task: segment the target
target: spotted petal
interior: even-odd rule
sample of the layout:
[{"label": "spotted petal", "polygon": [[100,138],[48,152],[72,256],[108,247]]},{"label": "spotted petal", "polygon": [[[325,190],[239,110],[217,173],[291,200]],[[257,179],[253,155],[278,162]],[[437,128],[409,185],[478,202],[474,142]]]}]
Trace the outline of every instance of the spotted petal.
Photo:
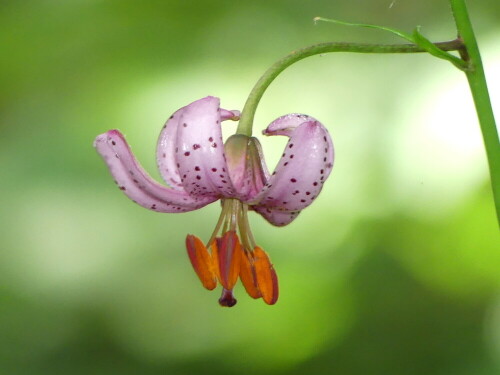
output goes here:
[{"label": "spotted petal", "polygon": [[[181,177],[178,170],[176,155],[178,129],[182,114],[188,109],[199,105],[198,101],[186,106],[176,111],[166,122],[161,131],[157,144],[157,164],[161,175],[165,182],[174,189],[179,190],[184,190]],[[239,111],[230,111],[222,109],[220,111],[220,120],[222,121],[231,119],[235,120],[239,118]]]},{"label": "spotted petal", "polygon": [[323,184],[331,171],[334,155],[332,142],[327,130],[320,122],[309,116],[297,114],[290,114],[279,118],[269,125],[263,134],[270,135],[285,135],[290,137],[283,154],[274,172],[260,194],[255,198],[253,209],[261,214],[271,223],[278,226],[285,225],[293,221],[300,211],[310,205],[320,192]]},{"label": "spotted petal", "polygon": [[112,130],[97,137],[94,144],[98,152],[103,158],[120,189],[131,199],[135,202],[144,207],[154,211],[171,213],[191,211],[202,207],[216,200],[215,198],[205,197],[192,197],[183,190],[176,190],[159,184],[150,177],[139,164],[130,149],[123,135],[117,130]]},{"label": "spotted petal", "polygon": [[157,165],[160,173],[164,181],[175,190],[184,190],[178,170],[175,157],[175,145],[177,137],[177,132],[180,116],[185,107],[183,107],[177,111],[167,120],[160,133],[157,145]]},{"label": "spotted petal", "polygon": [[269,177],[269,173],[266,166],[263,155],[261,146],[257,138],[239,134],[235,134],[228,139],[225,144],[225,150],[227,157],[227,164],[230,177],[233,185],[237,193],[237,198],[243,202],[251,201],[262,189]]},{"label": "spotted petal", "polygon": [[219,106],[219,99],[214,97],[207,97],[192,103],[183,110],[180,116],[177,132],[176,153],[176,161],[181,181],[186,192],[193,196],[208,197],[235,197],[235,191],[229,176],[224,151],[220,122],[227,116],[229,111],[221,110]]}]

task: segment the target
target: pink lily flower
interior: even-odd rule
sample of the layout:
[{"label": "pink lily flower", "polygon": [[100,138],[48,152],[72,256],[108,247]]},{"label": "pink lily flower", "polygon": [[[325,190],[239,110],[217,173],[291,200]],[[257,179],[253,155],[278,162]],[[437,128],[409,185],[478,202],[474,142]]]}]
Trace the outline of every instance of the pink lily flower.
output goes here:
[{"label": "pink lily flower", "polygon": [[293,221],[303,209],[310,205],[317,197],[332,168],[334,155],[332,142],[329,133],[321,123],[310,116],[299,114],[291,114],[280,117],[274,121],[262,132],[266,135],[284,135],[290,138],[274,172],[269,174],[263,156],[260,144],[257,138],[236,134],[223,143],[221,128],[221,120],[239,120],[239,112],[220,109],[219,99],[209,96],[194,102],[176,111],[167,121],[160,134],[157,146],[157,163],[161,174],[168,186],[163,185],[152,179],[136,160],[123,135],[116,129],[97,136],[94,145],[106,163],[120,190],[136,203],[155,212],[177,213],[195,210],[220,199],[222,204],[222,212],[211,237],[206,245],[196,236],[189,234],[186,239],[187,252],[193,267],[204,287],[210,290],[216,288],[218,279],[223,288],[219,304],[230,307],[236,304],[232,291],[239,277],[248,293],[252,298],[262,298],[268,304],[275,304],[279,294],[277,276],[269,257],[256,243],[249,226],[247,215],[249,210],[255,211],[274,226],[284,226]]}]

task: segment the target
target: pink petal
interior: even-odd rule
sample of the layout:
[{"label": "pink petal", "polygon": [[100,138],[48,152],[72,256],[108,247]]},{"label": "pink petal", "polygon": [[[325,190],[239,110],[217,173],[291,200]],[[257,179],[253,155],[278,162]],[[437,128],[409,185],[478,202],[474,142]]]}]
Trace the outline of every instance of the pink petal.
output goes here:
[{"label": "pink petal", "polygon": [[[178,127],[181,116],[185,109],[193,105],[196,105],[195,102],[176,111],[166,122],[161,131],[157,144],[157,162],[158,168],[163,179],[168,185],[177,190],[184,190],[181,177],[178,170],[176,156],[176,147]],[[235,110],[231,111],[220,109],[221,121],[228,120],[239,120],[240,112]]]},{"label": "pink petal", "polygon": [[[274,172],[261,192],[254,200],[258,204],[253,208],[273,224],[284,221],[283,217],[273,218],[284,215],[274,212],[279,211],[289,214],[287,223],[292,221],[295,217],[289,216],[293,213],[296,213],[310,205],[320,192],[323,184],[331,172],[334,155],[332,142],[328,132],[322,124],[313,118],[305,115],[292,114],[280,117],[268,126],[264,133],[268,135],[286,135],[290,137],[283,154]],[[264,209],[270,209],[270,213]]]},{"label": "pink petal", "polygon": [[227,116],[229,111],[223,111],[225,116],[221,116],[221,110],[219,106],[219,99],[214,97],[207,97],[192,103],[184,108],[181,114],[177,131],[176,158],[178,169],[185,191],[194,196],[227,197],[235,197],[235,191],[229,176],[225,158],[220,121]]},{"label": "pink petal", "polygon": [[263,216],[267,221],[273,225],[278,226],[283,226],[287,225],[293,221],[298,215],[301,211],[285,211],[273,208],[267,208],[263,206],[254,206],[253,210]]},{"label": "pink petal", "polygon": [[225,150],[227,157],[227,164],[230,177],[237,194],[237,198],[244,202],[252,200],[262,189],[269,177],[269,173],[265,164],[261,146],[257,138],[253,137],[249,137],[241,134],[235,134],[228,139],[225,144]]},{"label": "pink petal", "polygon": [[144,207],[159,212],[167,212],[172,213],[192,211],[213,202],[216,198],[202,197],[191,197],[185,191],[175,190],[157,183],[146,173],[136,160],[122,134],[117,130],[112,130],[100,135],[95,139],[94,146],[107,164],[109,169],[120,189],[131,199],[135,202]]},{"label": "pink petal", "polygon": [[177,131],[180,117],[185,107],[183,107],[174,113],[166,122],[161,131],[157,144],[157,163],[159,171],[164,181],[174,189],[177,190],[184,190],[178,170],[178,167],[176,166],[175,151],[177,136]]}]

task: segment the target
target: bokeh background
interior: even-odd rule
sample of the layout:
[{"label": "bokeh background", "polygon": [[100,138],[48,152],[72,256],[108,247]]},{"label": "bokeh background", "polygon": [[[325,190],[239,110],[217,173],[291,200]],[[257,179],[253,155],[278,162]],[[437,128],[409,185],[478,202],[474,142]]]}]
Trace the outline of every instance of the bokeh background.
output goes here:
[{"label": "bokeh background", "polygon": [[[124,132],[141,162],[156,178],[155,143],[162,124],[177,108],[206,95],[220,96],[224,108],[241,109],[251,87],[268,66],[293,49],[323,41],[400,42],[390,34],[311,22],[315,16],[386,25],[410,31],[418,24],[431,40],[454,39],[455,29],[447,1],[377,0],[134,1],[130,0],[8,0],[0,2],[0,177],[2,185],[0,223],[0,375],[95,374],[401,374],[500,374],[500,243],[482,141],[464,76],[446,62],[424,55],[398,56],[335,54],[311,57],[291,67],[272,84],[258,109],[255,126],[256,134],[275,118],[289,112],[310,113],[328,126],[337,150],[333,173],[317,201],[286,228],[273,228],[256,215],[250,217],[257,241],[270,255],[280,276],[281,296],[273,308],[251,299],[237,286],[238,306],[226,310],[217,305],[218,292],[204,291],[192,270],[183,247],[186,232],[208,239],[219,214],[219,204],[181,215],[156,214],[133,204],[117,190],[105,166],[92,147],[94,136],[114,127]],[[500,115],[500,3],[496,0],[470,1],[470,10],[483,54],[497,119]],[[261,139],[271,168],[281,154],[285,139]],[[224,124],[227,135],[235,130],[235,124]]]}]

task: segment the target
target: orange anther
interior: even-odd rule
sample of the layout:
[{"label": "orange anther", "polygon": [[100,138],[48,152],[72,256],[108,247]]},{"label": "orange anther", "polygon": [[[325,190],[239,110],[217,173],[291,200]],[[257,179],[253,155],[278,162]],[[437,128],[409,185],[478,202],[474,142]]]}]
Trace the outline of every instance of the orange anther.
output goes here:
[{"label": "orange anther", "polygon": [[253,252],[254,256],[254,265],[257,283],[259,289],[265,302],[270,305],[275,304],[277,301],[279,294],[277,275],[273,267],[267,254],[259,247],[255,247]]},{"label": "orange anther", "polygon": [[221,238],[217,238],[218,267],[219,271],[219,280],[225,289],[232,290],[238,279],[240,269],[241,247],[238,237],[235,231],[228,231]]},{"label": "orange anther", "polygon": [[219,281],[220,279],[220,274],[218,256],[218,250],[217,243],[220,238],[216,238],[212,243],[210,246],[210,250],[213,264],[213,269],[216,276]]},{"label": "orange anther", "polygon": [[256,277],[255,269],[253,266],[253,260],[251,261],[246,253],[243,252],[241,256],[240,265],[240,278],[245,289],[250,296],[255,299],[262,297],[261,292],[260,292],[257,284]]},{"label": "orange anther", "polygon": [[217,285],[217,280],[212,259],[203,242],[197,237],[193,235],[187,235],[186,240],[186,246],[189,258],[194,269],[197,275],[205,288],[212,291]]}]

